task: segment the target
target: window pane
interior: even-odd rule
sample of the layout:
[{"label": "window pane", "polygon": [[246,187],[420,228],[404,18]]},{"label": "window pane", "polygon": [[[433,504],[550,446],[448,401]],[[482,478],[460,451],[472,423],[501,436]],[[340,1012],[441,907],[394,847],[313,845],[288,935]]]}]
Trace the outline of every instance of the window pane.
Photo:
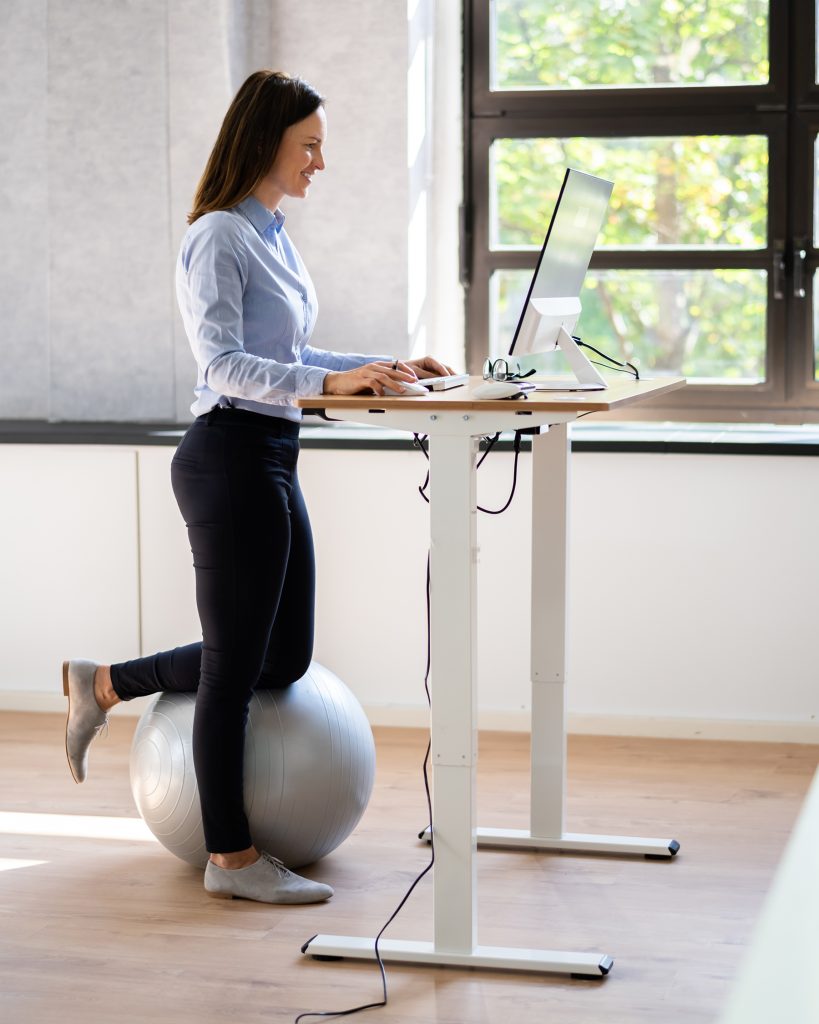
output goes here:
[{"label": "window pane", "polygon": [[567,165],[614,181],[615,186],[599,246],[641,248],[658,246],[760,249],[767,245],[768,147],[766,136],[707,135],[682,137],[610,138],[554,138],[498,139],[493,143],[490,158],[490,219],[492,248],[540,249]]},{"label": "window pane", "polygon": [[814,350],[814,380],[819,382],[819,282],[815,273],[813,279],[812,291],[813,301],[813,328]]},{"label": "window pane", "polygon": [[[693,383],[755,384],[765,379],[765,359],[767,272],[748,269],[726,269],[706,271],[687,270],[671,271],[613,270],[588,273],[581,298],[583,309],[576,329],[583,339],[614,358],[634,362],[645,376],[668,374],[683,375]],[[490,289],[491,356],[508,353],[531,277],[530,271],[498,271],[493,274]]]},{"label": "window pane", "polygon": [[494,0],[493,11],[492,89],[498,90],[603,87],[737,86],[766,84],[769,77],[768,44],[769,0]]},{"label": "window pane", "polygon": [[813,205],[814,215],[813,234],[814,238],[813,242],[814,246],[819,245],[819,140],[815,135],[814,140],[814,188]]}]

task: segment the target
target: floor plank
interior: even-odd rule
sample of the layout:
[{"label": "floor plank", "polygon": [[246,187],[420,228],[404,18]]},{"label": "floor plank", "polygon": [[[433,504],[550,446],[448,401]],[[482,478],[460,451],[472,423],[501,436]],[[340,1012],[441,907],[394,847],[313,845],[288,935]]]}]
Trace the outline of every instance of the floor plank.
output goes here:
[{"label": "floor plank", "polygon": [[[56,1020],[69,1024],[149,1021],[200,1024],[231,1019],[245,1023],[290,1021],[302,1010],[340,1008],[379,997],[379,980],[373,964],[315,962],[300,956],[299,946],[315,932],[375,934],[429,855],[414,836],[426,821],[420,773],[426,738],[419,730],[377,729],[378,767],[375,793],[359,828],[341,848],[305,873],[332,883],[337,895],[321,907],[280,908],[206,898],[199,874],[150,840],[35,834],[35,814],[135,818],[127,774],[133,719],[114,718],[109,738],[94,744],[88,783],[76,787],[64,762],[62,717],[48,714],[1,713],[0,723],[0,906],[0,1019],[27,1024]],[[767,888],[817,763],[819,748],[798,745],[659,740],[578,736],[569,741],[569,826],[573,831],[674,836],[683,844],[675,861],[486,850],[479,853],[480,942],[609,952],[617,961],[609,978],[598,982],[532,975],[388,966],[390,1004],[366,1017],[391,1024],[500,1024],[542,1018],[569,1024],[704,1024],[713,1020],[727,993]],[[478,787],[481,825],[525,828],[528,796],[528,738],[519,734],[482,734]],[[424,882],[387,934],[407,938],[430,938],[431,884]],[[14,832],[11,811],[22,815]]]}]

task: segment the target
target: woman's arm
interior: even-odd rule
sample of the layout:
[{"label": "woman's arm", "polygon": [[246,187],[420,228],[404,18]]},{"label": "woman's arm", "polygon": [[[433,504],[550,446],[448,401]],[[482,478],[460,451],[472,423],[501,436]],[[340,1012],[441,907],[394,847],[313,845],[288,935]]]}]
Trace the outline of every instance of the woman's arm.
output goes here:
[{"label": "woman's arm", "polygon": [[[322,350],[306,345],[302,349],[302,359],[305,364],[320,366],[336,372],[357,369],[372,362],[390,362],[394,360],[393,356],[379,355],[345,354]],[[409,367],[418,378],[453,375],[456,371],[430,356],[426,356],[415,360],[405,360],[400,363],[404,367]]]},{"label": "woman's arm", "polygon": [[349,370],[358,369],[367,364],[375,362],[393,362],[395,357],[391,355],[368,355],[356,353],[339,353],[316,348],[306,344],[301,347],[301,357],[304,364],[323,368],[335,372],[343,372]]}]

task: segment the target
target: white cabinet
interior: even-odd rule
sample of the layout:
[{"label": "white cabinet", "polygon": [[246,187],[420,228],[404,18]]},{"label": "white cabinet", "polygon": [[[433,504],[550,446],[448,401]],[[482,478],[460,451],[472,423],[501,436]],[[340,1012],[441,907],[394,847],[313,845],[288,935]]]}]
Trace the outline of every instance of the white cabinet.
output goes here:
[{"label": "white cabinet", "polygon": [[139,656],[139,576],[137,502],[137,456],[133,449],[115,446],[27,445],[0,445],[0,667],[0,691],[61,695],[61,660],[72,657],[90,657],[101,661]]}]

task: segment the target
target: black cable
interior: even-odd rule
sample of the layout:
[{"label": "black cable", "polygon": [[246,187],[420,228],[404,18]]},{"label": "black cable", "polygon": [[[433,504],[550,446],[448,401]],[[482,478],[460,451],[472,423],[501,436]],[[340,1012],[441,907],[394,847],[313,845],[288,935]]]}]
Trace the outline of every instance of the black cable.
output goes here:
[{"label": "black cable", "polygon": [[[379,1008],[387,1005],[388,1000],[385,966],[379,950],[379,943],[384,932],[397,916],[419,883],[432,870],[435,860],[432,813],[432,803],[428,769],[431,750],[431,737],[426,749],[423,764],[423,776],[428,812],[428,828],[430,851],[430,859],[427,865],[416,877],[395,909],[379,931],[374,941],[375,958],[380,972],[382,987],[382,1000],[339,1011],[310,1011],[299,1014],[294,1020],[294,1024],[310,1017],[339,1017],[348,1016],[372,1008]],[[424,687],[428,704],[432,705],[429,688],[429,677],[431,665],[431,611],[430,588],[430,556],[428,551],[426,573],[427,657],[424,679]]]},{"label": "black cable", "polygon": [[428,439],[428,435],[420,435],[416,433],[413,436],[413,445],[421,450],[428,462],[429,460],[429,455],[424,443]]},{"label": "black cable", "polygon": [[419,486],[418,489],[420,496],[429,504],[430,500],[426,493],[426,488],[429,486],[430,474],[428,469],[426,475],[423,485]]},{"label": "black cable", "polygon": [[633,377],[637,380],[640,379],[633,367],[631,370],[625,368],[625,366],[619,367],[613,366],[609,364],[600,362],[597,360],[593,359],[589,360],[592,364],[614,372],[621,372]]},{"label": "black cable", "polygon": [[431,740],[427,747],[423,763],[423,777],[429,815],[430,861],[413,881],[398,905],[379,931],[374,941],[374,952],[381,976],[383,998],[379,1001],[339,1011],[318,1011],[302,1013],[295,1018],[294,1024],[298,1023],[308,1017],[339,1017],[351,1015],[367,1009],[386,1006],[388,1001],[385,967],[379,949],[379,942],[384,932],[401,910],[416,887],[434,865],[434,844],[432,824],[432,806],[428,772],[428,767],[431,750]]},{"label": "black cable", "polygon": [[[511,503],[515,493],[517,480],[518,462],[520,452],[522,433],[516,430],[514,444],[515,460],[514,460],[512,488],[507,502],[499,510],[489,510],[477,505],[478,511],[493,515],[497,515],[507,510]],[[486,448],[477,463],[476,469],[480,467],[502,435],[497,431],[492,437],[486,437]],[[429,463],[429,455],[424,442],[428,439],[427,435],[414,434],[414,445],[420,449]],[[424,483],[417,488],[422,498],[428,503],[430,499],[426,493],[430,478],[430,473],[428,468]]]},{"label": "black cable", "polygon": [[[348,1016],[368,1009],[386,1006],[388,1002],[386,972],[379,948],[379,943],[385,931],[397,916],[419,883],[433,868],[435,861],[434,837],[431,792],[429,780],[429,763],[431,752],[431,737],[424,755],[422,768],[428,815],[428,825],[426,831],[429,837],[430,860],[409,886],[400,902],[376,935],[374,942],[374,953],[381,977],[382,993],[381,1000],[338,1011],[310,1011],[299,1014],[294,1020],[295,1024],[312,1017],[330,1018]],[[431,707],[431,696],[429,688],[429,678],[431,666],[431,575],[430,554],[428,551],[426,571],[426,606],[427,650],[424,686],[427,702]],[[499,510],[478,509],[489,514],[497,515],[505,511],[510,505],[516,491],[518,460],[521,447],[522,431],[515,431],[514,448],[515,455],[511,493],[505,505]],[[486,449],[476,464],[478,469],[502,435],[497,432],[494,436],[486,438]],[[429,454],[425,445],[427,435],[414,434],[414,445],[420,449],[429,463]],[[430,477],[428,468],[424,484],[418,488],[422,498],[429,504],[429,498],[425,493]]]},{"label": "black cable", "polygon": [[[579,347],[585,347],[610,363],[615,365],[611,366],[606,366],[603,368],[613,369],[617,367],[623,368],[627,366],[630,370],[623,369],[621,372],[631,372],[638,381],[640,379],[638,370],[631,362],[617,360],[584,341],[580,337],[572,335],[573,339]],[[598,363],[594,365],[602,365]]]},{"label": "black cable", "polygon": [[[476,468],[479,468],[501,435],[498,431],[493,437],[486,437],[486,449],[477,463]],[[428,462],[429,460],[429,455],[424,443],[427,439],[427,435],[422,435],[414,434],[414,446],[420,448]],[[426,493],[430,478],[429,468],[425,477],[424,483],[418,487],[419,495],[429,504],[429,498]]]},{"label": "black cable", "polygon": [[[429,464],[429,455],[424,443],[427,439],[427,435],[413,434],[414,441],[413,442],[414,446],[420,449]],[[429,484],[430,475],[428,468],[423,485],[419,486],[418,489],[420,496],[429,504],[429,498],[426,494],[426,490]]]},{"label": "black cable", "polygon": [[[521,447],[522,431],[515,431],[514,446],[514,455],[513,478],[511,491],[508,499],[504,505],[499,510],[490,510],[477,505],[478,511],[493,515],[498,515],[506,511],[509,507],[513,499],[515,493],[517,480],[518,462]],[[494,441],[501,435],[497,434]],[[483,456],[486,457],[487,451]]]},{"label": "black cable", "polygon": [[476,468],[479,468],[501,436],[500,432],[497,432],[492,438],[486,437],[486,448],[483,454],[477,463]]}]

